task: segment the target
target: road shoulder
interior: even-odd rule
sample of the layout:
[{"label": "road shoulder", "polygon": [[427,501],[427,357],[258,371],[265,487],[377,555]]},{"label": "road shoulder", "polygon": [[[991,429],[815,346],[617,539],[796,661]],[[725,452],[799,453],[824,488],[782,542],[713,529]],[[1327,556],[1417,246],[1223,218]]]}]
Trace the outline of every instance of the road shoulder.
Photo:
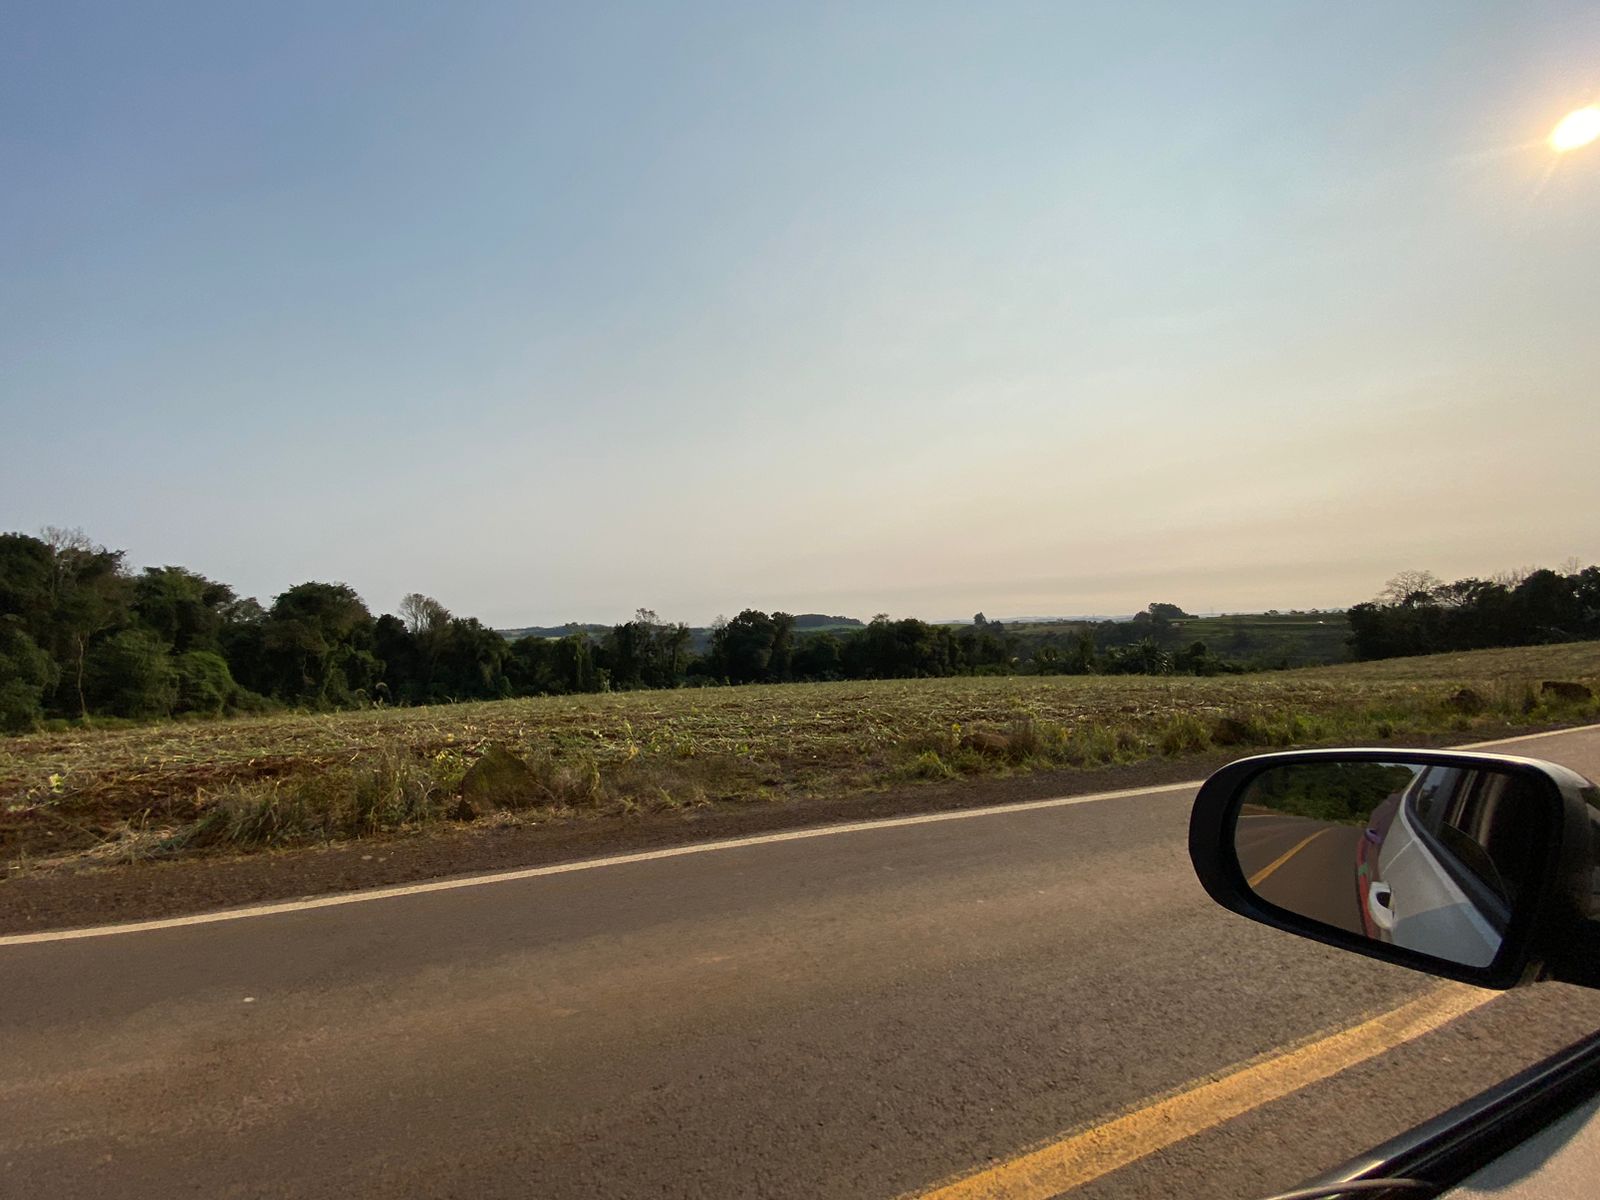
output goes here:
[{"label": "road shoulder", "polygon": [[[690,812],[557,820],[533,824],[483,824],[440,828],[292,850],[110,865],[72,864],[14,872],[0,883],[0,935],[186,915],[220,909],[529,867],[829,824],[979,808],[1051,798],[1164,785],[1202,778],[1228,761],[1263,750],[1239,749],[1102,767],[914,784],[840,797],[814,797],[762,804],[714,804]],[[1476,733],[1413,740],[1416,745],[1445,746],[1484,736]],[[1497,735],[1521,739],[1544,730],[1516,729]]]}]

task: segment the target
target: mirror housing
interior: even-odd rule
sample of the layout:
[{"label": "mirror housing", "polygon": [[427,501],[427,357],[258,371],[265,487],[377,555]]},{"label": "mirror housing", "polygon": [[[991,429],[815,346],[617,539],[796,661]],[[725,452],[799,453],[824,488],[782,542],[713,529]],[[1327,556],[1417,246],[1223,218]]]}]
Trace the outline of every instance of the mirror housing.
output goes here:
[{"label": "mirror housing", "polygon": [[[1443,751],[1388,749],[1334,749],[1268,754],[1235,761],[1213,774],[1199,790],[1191,814],[1189,840],[1190,857],[1202,885],[1217,903],[1252,920],[1333,946],[1435,975],[1489,988],[1504,989],[1544,978],[1600,988],[1600,792],[1585,778],[1557,764],[1512,756]],[[1453,961],[1338,927],[1273,904],[1254,891],[1240,862],[1235,839],[1240,811],[1254,782],[1285,767],[1335,768],[1353,764],[1401,765],[1487,772],[1516,779],[1531,838],[1527,878],[1506,921],[1497,951],[1485,965]]]}]

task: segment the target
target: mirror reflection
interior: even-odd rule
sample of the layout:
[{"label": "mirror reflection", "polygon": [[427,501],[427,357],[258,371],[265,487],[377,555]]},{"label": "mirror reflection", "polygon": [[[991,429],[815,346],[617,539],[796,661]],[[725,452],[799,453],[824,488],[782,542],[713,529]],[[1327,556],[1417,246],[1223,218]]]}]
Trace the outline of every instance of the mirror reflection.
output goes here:
[{"label": "mirror reflection", "polygon": [[1530,827],[1545,811],[1519,776],[1493,769],[1397,762],[1328,761],[1271,767],[1251,781],[1236,821],[1234,841],[1239,864],[1251,889],[1264,901],[1330,926],[1467,966],[1487,966],[1495,957],[1543,831]]}]

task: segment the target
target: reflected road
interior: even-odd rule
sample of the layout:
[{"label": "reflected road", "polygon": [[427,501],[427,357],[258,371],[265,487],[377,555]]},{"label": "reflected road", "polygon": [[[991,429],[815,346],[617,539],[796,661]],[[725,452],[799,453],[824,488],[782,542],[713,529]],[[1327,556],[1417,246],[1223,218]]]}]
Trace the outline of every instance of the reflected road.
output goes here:
[{"label": "reflected road", "polygon": [[1357,852],[1364,828],[1288,815],[1246,810],[1240,817],[1235,841],[1242,870],[1259,896],[1270,903],[1352,933],[1363,934],[1357,873]]}]

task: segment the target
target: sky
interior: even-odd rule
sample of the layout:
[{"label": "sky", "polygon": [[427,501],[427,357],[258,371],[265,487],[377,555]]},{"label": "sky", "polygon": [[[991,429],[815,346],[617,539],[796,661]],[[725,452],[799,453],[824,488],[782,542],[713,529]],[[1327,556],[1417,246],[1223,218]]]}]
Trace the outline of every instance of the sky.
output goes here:
[{"label": "sky", "polygon": [[1396,571],[1425,568],[1447,578],[1600,557],[1600,145],[1557,158],[1544,140],[1564,113],[1600,100],[1600,8],[1591,3],[594,5],[358,3],[91,5],[55,0],[0,14],[0,529],[80,527],[140,566],[181,563],[266,600],[304,579],[348,581],[380,612],[415,590],[498,626],[626,619],[638,606],[697,625],[744,608],[947,617],[1131,612],[1159,599],[1202,611],[1341,606],[1373,596]]}]

